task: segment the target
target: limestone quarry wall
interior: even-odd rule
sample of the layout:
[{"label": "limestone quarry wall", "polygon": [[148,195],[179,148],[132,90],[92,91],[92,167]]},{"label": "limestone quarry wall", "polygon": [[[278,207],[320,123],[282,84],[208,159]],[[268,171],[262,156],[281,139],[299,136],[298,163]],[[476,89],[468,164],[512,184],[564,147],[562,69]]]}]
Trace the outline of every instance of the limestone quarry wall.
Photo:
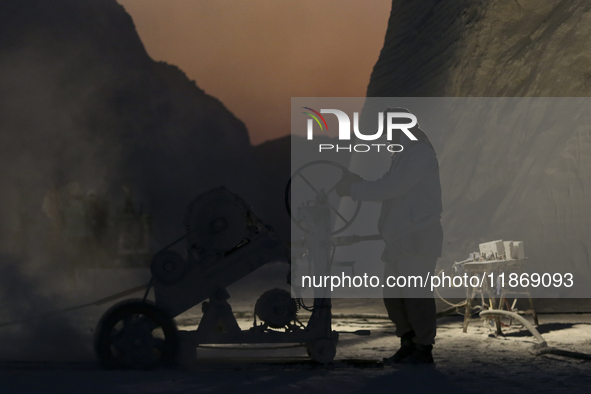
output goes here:
[{"label": "limestone quarry wall", "polygon": [[[455,127],[442,130],[435,127],[426,131],[434,142],[440,162],[443,189],[445,242],[443,263],[465,258],[481,242],[496,239],[524,239],[526,252],[534,264],[545,266],[559,262],[564,269],[588,272],[591,246],[591,125],[588,107],[578,108],[578,126],[546,117],[549,108],[541,108],[525,113],[516,108],[475,108],[471,118],[459,120]],[[394,0],[384,46],[370,80],[367,95],[387,97],[574,97],[590,96],[591,91],[591,3],[587,1],[532,0],[494,1],[408,1]],[[514,127],[477,128],[479,118],[512,117]],[[540,125],[524,131],[519,124],[536,122]]]}]

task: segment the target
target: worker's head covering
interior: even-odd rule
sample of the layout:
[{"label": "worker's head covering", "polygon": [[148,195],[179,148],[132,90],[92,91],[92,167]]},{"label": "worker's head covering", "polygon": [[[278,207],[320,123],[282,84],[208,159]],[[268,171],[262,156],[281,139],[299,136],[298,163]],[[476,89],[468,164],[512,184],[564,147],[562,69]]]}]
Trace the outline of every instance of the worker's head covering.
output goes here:
[{"label": "worker's head covering", "polygon": [[[421,128],[420,130],[420,125],[417,120],[416,126],[410,129],[411,133],[419,140],[417,141],[411,141],[407,138],[409,142],[424,143],[433,148],[431,143],[427,136]],[[407,108],[397,107],[389,107],[383,112],[385,117],[387,113],[396,112],[400,112],[411,113]],[[393,138],[392,143],[400,143],[403,132],[397,128],[393,134]]]}]

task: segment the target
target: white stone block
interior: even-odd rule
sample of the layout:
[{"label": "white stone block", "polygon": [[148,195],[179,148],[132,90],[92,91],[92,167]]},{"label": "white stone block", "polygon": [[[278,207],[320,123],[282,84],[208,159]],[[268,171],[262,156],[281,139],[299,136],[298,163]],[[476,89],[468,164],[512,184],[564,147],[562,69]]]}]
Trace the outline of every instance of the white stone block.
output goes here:
[{"label": "white stone block", "polygon": [[488,259],[492,255],[493,258],[499,259],[503,258],[504,249],[504,245],[502,240],[495,240],[497,241],[492,241],[480,244],[479,246],[480,252],[483,255]]},{"label": "white stone block", "polygon": [[515,252],[516,259],[523,259],[525,258],[524,245],[523,241],[514,241],[512,242],[513,246],[513,249]]},{"label": "white stone block", "polygon": [[516,259],[516,253],[515,249],[513,245],[513,241],[503,241],[505,254],[507,260]]},{"label": "white stone block", "polygon": [[507,259],[524,259],[525,257],[523,241],[504,241],[504,246]]}]

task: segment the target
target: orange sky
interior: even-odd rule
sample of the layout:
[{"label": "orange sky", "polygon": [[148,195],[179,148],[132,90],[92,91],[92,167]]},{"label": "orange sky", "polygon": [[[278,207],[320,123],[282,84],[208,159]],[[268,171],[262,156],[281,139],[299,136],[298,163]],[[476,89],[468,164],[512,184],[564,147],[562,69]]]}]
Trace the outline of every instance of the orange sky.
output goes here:
[{"label": "orange sky", "polygon": [[330,96],[364,97],[371,72],[383,43],[392,0],[122,0],[118,0],[132,16],[140,36],[150,56],[178,66],[205,91],[219,99],[247,125],[253,145],[290,133],[290,97]]}]

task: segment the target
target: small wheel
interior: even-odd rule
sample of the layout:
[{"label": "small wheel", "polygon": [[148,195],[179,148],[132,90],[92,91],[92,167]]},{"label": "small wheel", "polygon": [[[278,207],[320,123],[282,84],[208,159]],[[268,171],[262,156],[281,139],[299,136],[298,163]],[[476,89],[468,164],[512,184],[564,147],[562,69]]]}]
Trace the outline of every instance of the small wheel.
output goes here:
[{"label": "small wheel", "polygon": [[104,367],[112,369],[149,369],[155,367],[174,363],[178,348],[177,328],[173,320],[166,313],[158,309],[153,303],[135,299],[120,302],[109,309],[98,322],[95,332],[94,343],[95,352],[98,359]]},{"label": "small wheel", "polygon": [[[308,163],[296,170],[287,183],[284,197],[286,209],[292,220],[298,228],[307,233],[309,233],[308,229],[301,225],[293,216],[291,210],[291,185],[293,180],[297,178],[301,178],[311,191],[317,195],[319,192],[315,186],[303,175],[303,171],[308,168],[318,166],[330,166],[335,167],[341,170],[343,174],[347,173],[352,174],[346,167],[338,163],[326,160],[316,160]],[[335,235],[347,229],[355,220],[361,208],[361,201],[358,200],[354,214],[349,218],[344,217],[336,208],[329,203],[330,208],[343,224],[330,233],[331,235]],[[328,190],[327,194],[333,192],[339,180]]]},{"label": "small wheel", "polygon": [[311,344],[307,344],[306,349],[309,356],[315,361],[322,364],[326,364],[330,362],[335,359],[336,353],[336,345],[332,340],[328,339],[321,339]]}]

